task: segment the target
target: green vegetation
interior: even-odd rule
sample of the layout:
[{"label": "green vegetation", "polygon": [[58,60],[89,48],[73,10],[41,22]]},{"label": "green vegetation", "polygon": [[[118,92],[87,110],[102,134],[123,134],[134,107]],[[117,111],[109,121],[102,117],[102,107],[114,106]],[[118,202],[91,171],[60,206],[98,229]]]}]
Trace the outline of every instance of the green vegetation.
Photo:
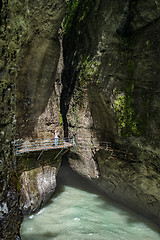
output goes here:
[{"label": "green vegetation", "polygon": [[77,93],[74,97],[74,102],[76,105],[73,104],[72,109],[72,111],[74,115],[75,124],[77,125],[78,121],[78,113],[79,111],[76,106],[77,105],[81,108],[83,108],[84,100],[83,102],[84,92],[84,88],[86,88],[89,83],[94,83],[98,84],[99,83],[98,74],[98,67],[100,64],[100,62],[96,60],[92,60],[88,57],[83,57],[83,58],[79,63],[78,67],[77,68],[78,73],[77,80],[78,78],[77,85]]},{"label": "green vegetation", "polygon": [[[94,0],[65,0],[67,4],[66,13],[66,15],[62,26],[63,28],[63,32],[66,34],[74,23],[75,25],[80,23],[83,22],[86,16],[89,11],[90,7],[90,3],[94,2],[92,1]],[[75,18],[76,24],[74,21]],[[78,10],[79,7],[79,12]]]},{"label": "green vegetation", "polygon": [[60,108],[59,110],[59,117],[60,125],[63,126],[63,118],[61,113],[60,112]]},{"label": "green vegetation", "polygon": [[83,87],[84,87],[89,83],[93,82],[98,84],[99,83],[98,74],[98,67],[100,64],[100,62],[96,60],[90,60],[89,57],[86,57],[82,59],[79,65],[79,73],[78,77],[80,85]]},{"label": "green vegetation", "polygon": [[139,135],[141,134],[143,129],[142,126],[142,120],[139,115],[140,114],[136,115],[133,103],[133,98],[134,84],[132,79],[133,77],[133,71],[135,66],[134,62],[131,57],[131,54],[129,54],[129,59],[125,65],[127,72],[128,78],[126,82],[126,88],[124,93],[114,90],[113,93],[115,96],[114,108],[114,112],[118,115],[118,125],[119,133],[120,135],[124,135],[128,137],[131,135]]},{"label": "green vegetation", "polygon": [[136,115],[133,107],[132,100],[132,93],[134,86],[131,82],[127,87],[126,90],[125,94],[121,94],[115,91],[114,89],[114,94],[115,92],[117,96],[115,101],[114,104],[114,111],[117,113],[118,117],[118,122],[119,134],[122,135],[128,136],[133,135],[140,135],[140,131],[139,127],[140,119],[139,114],[137,117]]},{"label": "green vegetation", "polygon": [[66,16],[63,24],[63,32],[65,33],[69,30],[72,25],[73,19],[75,15],[75,13],[79,4],[82,1],[80,0],[65,0],[67,4]]},{"label": "green vegetation", "polygon": [[119,134],[128,137],[132,135],[136,136],[140,135],[144,132],[146,124],[146,120],[144,118],[143,114],[137,113],[137,109],[135,109],[134,96],[133,97],[134,91],[134,82],[133,75],[135,67],[135,62],[132,51],[132,44],[129,38],[126,38],[123,37],[119,38],[121,45],[120,53],[122,54],[121,63],[121,67],[125,70],[127,74],[127,78],[125,82],[125,89],[124,91],[120,91],[114,90],[113,93],[115,99],[114,104],[114,111],[116,114],[118,118],[118,126]]}]

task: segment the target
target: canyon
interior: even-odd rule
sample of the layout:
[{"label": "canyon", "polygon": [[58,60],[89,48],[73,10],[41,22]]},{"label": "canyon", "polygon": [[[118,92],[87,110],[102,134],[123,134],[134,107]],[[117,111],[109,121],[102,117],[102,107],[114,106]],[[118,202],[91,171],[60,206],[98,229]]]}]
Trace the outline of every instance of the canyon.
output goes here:
[{"label": "canyon", "polygon": [[[159,64],[160,46],[160,2],[148,0],[145,1],[131,0],[120,1],[114,0],[86,0],[68,1],[60,0],[48,1],[15,0],[11,1],[1,0],[0,5],[1,12],[0,23],[1,38],[0,43],[1,58],[0,62],[1,120],[1,158],[0,162],[1,182],[0,218],[1,222],[1,239],[20,239],[19,229],[23,214],[29,214],[43,206],[54,192],[56,187],[56,176],[59,170],[63,158],[67,159],[71,168],[77,173],[90,181],[104,192],[112,199],[123,204],[149,218],[159,225],[160,215],[160,196],[159,191],[160,177],[159,173],[160,167],[159,133],[160,123],[160,84],[159,80],[160,72]],[[59,129],[60,137],[75,136],[76,146],[68,151],[66,155],[60,156],[54,160],[59,150],[44,152],[37,162],[39,153],[28,153],[15,157],[13,145],[14,139],[22,139],[53,138],[55,129]]]}]

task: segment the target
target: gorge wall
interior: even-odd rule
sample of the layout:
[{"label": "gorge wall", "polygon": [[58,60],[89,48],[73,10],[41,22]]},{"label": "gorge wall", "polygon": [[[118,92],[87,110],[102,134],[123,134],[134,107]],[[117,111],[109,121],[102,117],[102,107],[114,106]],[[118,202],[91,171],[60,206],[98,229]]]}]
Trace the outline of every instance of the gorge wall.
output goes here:
[{"label": "gorge wall", "polygon": [[[20,14],[19,25],[22,29],[20,33],[20,50],[17,58],[18,72],[15,80],[16,106],[15,112],[16,118],[16,139],[25,139],[25,141],[29,141],[31,139],[46,139],[53,138],[55,129],[58,129],[62,138],[63,136],[63,129],[60,111],[59,101],[61,89],[61,84],[60,77],[63,65],[61,39],[61,31],[60,29],[61,23],[64,17],[65,1],[48,1],[26,1],[22,8],[24,15]],[[25,154],[21,157],[17,157],[18,167],[18,176],[20,180],[21,189],[20,206],[21,209],[24,214],[28,214],[34,212],[44,205],[55,190],[56,184],[56,177],[60,164],[60,159],[53,160],[59,152],[55,151],[50,153],[44,152],[41,157],[40,153],[30,154]],[[19,0],[16,4],[22,4]]]},{"label": "gorge wall", "polygon": [[[51,138],[58,127],[61,137],[75,134],[76,146],[67,156],[70,165],[77,173],[90,180],[110,197],[149,217],[159,225],[160,213],[160,196],[158,191],[160,163],[159,159],[160,155],[159,146],[160,109],[159,84],[160,69],[158,63],[160,52],[160,2],[150,0],[142,1],[120,0],[80,0],[76,1],[50,0],[45,1],[17,0],[10,1],[4,0],[0,2],[1,14],[1,38],[0,42],[2,58],[0,62],[1,92],[1,151],[2,195],[1,199],[2,239],[18,239],[21,216],[18,206],[26,213],[35,211],[44,204],[56,188],[56,176],[61,163],[61,158],[55,158],[57,153],[50,152],[42,154],[42,158],[38,161],[38,153],[23,155],[14,159],[12,140],[19,138],[27,140],[31,138]],[[66,18],[61,25],[66,10]],[[63,47],[61,36],[63,31]]]},{"label": "gorge wall", "polygon": [[0,239],[5,240],[20,239],[19,233],[20,225],[22,221],[21,213],[19,210],[19,189],[18,187],[19,183],[16,171],[16,161],[14,157],[13,148],[12,144],[15,134],[15,117],[14,113],[15,109],[14,86],[14,79],[15,75],[12,72],[12,66],[13,56],[10,50],[10,38],[14,36],[13,32],[8,31],[9,13],[8,5],[7,1],[0,1],[0,32],[1,36],[0,43],[0,56],[1,54],[0,63]]},{"label": "gorge wall", "polygon": [[0,112],[1,128],[0,137],[1,144],[0,173],[1,192],[0,199],[0,239],[20,240],[19,231],[22,218],[21,210],[28,213],[35,210],[44,204],[54,191],[56,184],[55,176],[61,163],[59,159],[54,160],[58,152],[57,151],[53,154],[46,153],[42,156],[41,161],[37,161],[39,153],[30,154],[19,157],[15,157],[13,140],[20,138],[27,140],[31,138],[42,138],[51,137],[56,127],[59,128],[61,134],[63,134],[62,122],[59,110],[60,82],[60,69],[63,64],[61,54],[59,38],[59,29],[64,15],[65,5],[65,1],[47,1],[15,0],[11,1],[5,0],[0,0],[0,31],[1,35],[0,44],[0,52],[1,56],[0,63],[0,89],[1,93]]},{"label": "gorge wall", "polygon": [[160,183],[159,174],[160,164],[159,159],[160,155],[159,146],[159,130],[160,122],[159,118],[160,110],[159,82],[160,70],[158,63],[160,44],[160,35],[159,31],[160,23],[160,4],[156,1],[108,1],[104,0],[98,1],[87,1],[79,1],[79,5],[73,7],[74,11],[66,22],[64,38],[64,70],[62,78],[63,86],[61,101],[61,110],[64,121],[65,131],[75,135],[77,146],[72,152],[69,157],[69,162],[72,168],[83,176],[91,180],[110,196],[115,200],[120,202],[149,217],[159,224],[160,212],[160,195],[158,189]]},{"label": "gorge wall", "polygon": [[54,192],[56,188],[57,183],[56,178],[58,172],[61,164],[61,157],[57,155],[63,149],[58,149],[56,150],[43,152],[41,151],[26,153],[20,156],[17,156],[17,174],[19,178],[20,186],[21,190],[20,195],[19,207],[24,215],[32,214],[42,208],[50,198]]}]

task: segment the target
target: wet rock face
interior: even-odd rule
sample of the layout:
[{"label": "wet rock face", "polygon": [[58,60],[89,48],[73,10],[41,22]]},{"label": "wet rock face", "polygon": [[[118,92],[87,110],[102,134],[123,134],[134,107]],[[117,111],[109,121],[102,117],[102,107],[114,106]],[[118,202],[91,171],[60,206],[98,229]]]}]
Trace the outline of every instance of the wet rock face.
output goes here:
[{"label": "wet rock face", "polygon": [[54,192],[56,187],[56,177],[60,167],[61,163],[61,157],[58,156],[60,150],[47,151],[43,152],[36,151],[31,153],[26,153],[21,156],[17,156],[17,174],[20,180],[19,182],[20,194],[20,209],[24,215],[31,214],[39,210],[49,199]]},{"label": "wet rock face", "polygon": [[55,167],[45,166],[43,167],[42,167],[23,172],[20,179],[21,179],[21,186],[22,186],[21,190],[20,209],[21,207],[23,213],[26,214],[30,214],[36,211],[42,207],[48,200],[51,196],[55,190],[56,184],[56,178],[57,170]]},{"label": "wet rock face", "polygon": [[[0,240],[19,239],[19,234],[20,224],[22,220],[19,208],[20,182],[17,173],[17,162],[14,157],[12,140],[18,137],[44,136],[49,132],[51,135],[55,127],[60,125],[60,118],[58,100],[60,87],[59,82],[59,71],[57,69],[60,53],[60,46],[58,38],[58,30],[64,15],[65,1],[58,0],[36,1],[27,0],[23,1],[19,0],[10,1],[0,0],[0,32],[1,36],[0,43],[0,119],[0,187]],[[50,175],[54,187],[54,176]],[[40,200],[46,201],[45,197]]]},{"label": "wet rock face", "polygon": [[95,182],[101,189],[107,193],[109,197],[139,212],[148,217],[159,225],[159,207],[160,199],[158,186],[160,182],[159,181],[159,171],[160,165],[158,159],[160,158],[157,154],[150,151],[146,152],[145,150],[141,149],[141,151],[136,151],[136,149],[133,149],[127,152],[121,149],[111,150],[101,150],[96,153],[96,155],[99,165],[101,176]]},{"label": "wet rock face", "polygon": [[50,136],[54,131],[56,126],[60,125],[59,102],[58,104],[60,81],[57,68],[60,55],[60,50],[59,35],[58,33],[64,14],[65,1],[61,0],[61,1],[54,0],[54,1],[49,0],[47,1],[27,1],[24,7],[25,9],[25,16],[21,16],[21,22],[19,25],[23,24],[21,42],[21,51],[19,52],[18,61],[19,72],[16,81],[17,109],[16,107],[17,130],[17,135],[20,137],[37,137]]},{"label": "wet rock face", "polygon": [[[160,201],[157,190],[159,183],[159,150],[158,152],[160,115],[159,106],[159,81],[160,69],[158,65],[160,49],[159,50],[160,5],[157,0],[135,1],[83,0],[75,4],[72,12],[65,27],[64,46],[64,56],[65,66],[62,79],[63,87],[61,98],[61,112],[64,123],[64,132],[76,135],[77,145],[70,154],[69,161],[72,168],[80,174],[92,180],[111,197],[124,203],[143,213],[145,208],[147,214],[158,222]],[[16,114],[17,137],[51,137],[56,126],[60,128],[61,118],[59,111],[59,102],[61,87],[59,71],[63,66],[63,60],[60,54],[60,44],[58,38],[58,30],[64,15],[65,1],[59,0],[23,1],[19,0],[7,1],[0,1],[1,15],[0,23],[1,27],[0,53],[2,57],[0,61],[1,95],[1,160],[0,164],[2,191],[0,205],[2,224],[1,239],[18,239],[21,219],[18,207],[20,184],[17,178],[21,176],[22,188],[21,205],[27,213],[34,211],[46,201],[55,189],[55,177],[60,161],[48,167],[49,163],[34,166],[30,169],[25,169],[13,160],[12,141],[15,130],[14,110]],[[18,177],[16,173],[17,167],[21,169]],[[22,157],[20,163],[21,165],[26,157]],[[16,111],[14,108],[16,95]],[[44,181],[48,183],[44,187]]]},{"label": "wet rock face", "polygon": [[[160,209],[160,201],[157,189],[159,182],[159,173],[160,167],[158,163],[160,155],[158,148],[159,144],[159,137],[160,111],[159,106],[160,106],[158,94],[160,69],[157,63],[160,56],[159,46],[160,46],[158,30],[160,26],[160,6],[158,2],[154,2],[149,0],[142,3],[142,1],[97,1],[93,4],[86,0],[77,7],[72,25],[64,37],[64,60],[65,66],[63,78],[63,86],[61,108],[67,134],[67,128],[69,125],[69,133],[75,134],[77,146],[69,157],[69,161],[72,168],[82,175],[95,181],[109,196],[126,204],[142,213],[148,215],[158,222]],[[110,150],[106,150],[104,146],[109,141]],[[124,151],[120,156],[117,152],[120,149]],[[112,152],[116,153],[112,160]],[[89,10],[85,11],[87,5]],[[67,113],[67,119],[64,117]]]},{"label": "wet rock face", "polygon": [[[8,42],[10,37],[7,31],[8,23],[9,21],[7,9],[6,10],[7,2],[5,1],[0,1],[0,31],[1,35],[0,44],[0,56],[1,54],[0,62],[0,240],[6,240],[20,239],[19,236],[20,225],[22,221],[22,217],[19,208],[19,192],[18,185],[19,183],[16,172],[16,167],[13,150],[12,142],[14,138],[15,128],[15,124],[14,107],[15,103],[14,96],[14,74],[11,74],[10,64],[12,61],[12,55],[9,50]],[[6,30],[6,33],[3,31]]]}]

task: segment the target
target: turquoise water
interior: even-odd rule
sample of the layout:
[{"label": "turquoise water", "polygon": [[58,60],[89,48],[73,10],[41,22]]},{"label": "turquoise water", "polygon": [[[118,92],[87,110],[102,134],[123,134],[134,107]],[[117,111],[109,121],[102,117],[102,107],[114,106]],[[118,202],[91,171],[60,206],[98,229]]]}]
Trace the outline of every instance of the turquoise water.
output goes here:
[{"label": "turquoise water", "polygon": [[22,240],[95,240],[160,240],[160,235],[155,226],[139,215],[135,214],[131,211],[118,205],[107,199],[100,193],[82,179],[72,174],[71,172],[62,170],[59,178],[60,178],[58,185],[59,186],[55,195],[45,207],[35,214],[25,218],[22,227],[21,232]]}]

